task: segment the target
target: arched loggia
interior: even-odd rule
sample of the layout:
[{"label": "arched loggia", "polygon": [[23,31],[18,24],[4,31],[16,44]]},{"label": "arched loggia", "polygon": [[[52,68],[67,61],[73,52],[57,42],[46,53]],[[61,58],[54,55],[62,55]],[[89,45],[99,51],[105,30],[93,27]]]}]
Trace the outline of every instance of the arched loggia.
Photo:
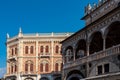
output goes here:
[{"label": "arched loggia", "polygon": [[96,32],[92,34],[90,38],[91,38],[90,46],[89,49],[90,47],[89,54],[94,54],[92,53],[97,52],[103,50],[103,40],[101,32]]},{"label": "arched loggia", "polygon": [[65,62],[72,61],[73,59],[73,47],[72,46],[68,46],[65,51]]},{"label": "arched loggia", "polygon": [[120,44],[120,22],[118,21],[113,23],[108,27],[106,33],[107,31],[106,40],[106,48],[107,48]]},{"label": "arched loggia", "polygon": [[82,40],[79,40],[77,44],[76,53],[75,57],[76,59],[81,58],[85,56],[86,56],[86,41],[84,39],[80,39]]}]

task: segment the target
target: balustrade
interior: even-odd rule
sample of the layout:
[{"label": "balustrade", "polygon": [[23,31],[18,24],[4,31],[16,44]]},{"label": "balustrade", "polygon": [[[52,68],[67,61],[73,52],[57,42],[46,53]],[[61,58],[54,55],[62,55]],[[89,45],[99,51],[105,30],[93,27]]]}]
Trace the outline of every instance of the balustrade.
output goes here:
[{"label": "balustrade", "polygon": [[82,58],[76,59],[75,61],[71,61],[67,63],[64,64],[63,69],[68,68],[75,66],[77,66],[85,63],[88,62],[100,59],[106,57],[111,56],[116,54],[120,54],[120,44],[118,45],[117,45],[102,51],[96,52],[88,56],[86,56]]}]

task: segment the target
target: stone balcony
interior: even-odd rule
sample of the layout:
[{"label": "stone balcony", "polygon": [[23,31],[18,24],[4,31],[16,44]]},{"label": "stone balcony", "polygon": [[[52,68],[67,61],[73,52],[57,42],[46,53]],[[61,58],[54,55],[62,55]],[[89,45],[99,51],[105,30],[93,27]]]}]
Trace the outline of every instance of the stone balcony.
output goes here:
[{"label": "stone balcony", "polygon": [[11,56],[9,56],[8,59],[8,61],[17,61],[17,56],[15,55]]},{"label": "stone balcony", "polygon": [[14,73],[8,73],[4,76],[6,77],[13,76],[17,76],[17,72],[12,72]]},{"label": "stone balcony", "polygon": [[70,62],[64,64],[63,69],[64,69],[76,66],[83,64],[87,62],[88,62],[100,59],[110,56],[117,54],[120,54],[120,44],[115,46],[114,46],[103,51],[95,52],[94,54],[87,56],[86,56],[82,58],[80,58],[74,61],[70,61]]}]

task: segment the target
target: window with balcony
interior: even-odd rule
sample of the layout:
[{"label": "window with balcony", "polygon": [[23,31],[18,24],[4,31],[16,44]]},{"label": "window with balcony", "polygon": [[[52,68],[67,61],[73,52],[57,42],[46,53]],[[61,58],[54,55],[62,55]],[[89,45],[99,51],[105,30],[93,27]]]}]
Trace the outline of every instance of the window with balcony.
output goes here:
[{"label": "window with balcony", "polygon": [[49,51],[49,47],[47,45],[45,51],[47,54]]},{"label": "window with balcony", "polygon": [[58,53],[59,53],[59,46],[57,44],[56,47],[55,52]]},{"label": "window with balcony", "polygon": [[25,46],[25,53],[28,54],[28,46]]},{"label": "window with balcony", "polygon": [[34,51],[34,47],[32,45],[30,48],[30,52],[32,55]]}]

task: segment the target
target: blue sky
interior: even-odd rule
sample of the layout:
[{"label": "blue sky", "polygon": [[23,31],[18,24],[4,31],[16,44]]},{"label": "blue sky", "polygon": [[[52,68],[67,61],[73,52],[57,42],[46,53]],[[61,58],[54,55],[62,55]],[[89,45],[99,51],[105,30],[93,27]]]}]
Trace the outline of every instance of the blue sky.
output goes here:
[{"label": "blue sky", "polygon": [[89,3],[93,4],[95,2],[96,4],[98,0],[0,0],[0,37],[0,59],[1,63],[0,65],[0,69],[4,69],[6,66],[6,48],[5,44],[6,40],[6,33],[9,33],[11,37],[12,36],[17,35],[19,27],[21,27],[24,34],[25,33],[35,33],[39,32],[40,33],[45,32],[43,33],[52,32],[75,32],[84,27],[84,21],[81,21],[80,18],[83,17],[84,13],[84,7]]}]

